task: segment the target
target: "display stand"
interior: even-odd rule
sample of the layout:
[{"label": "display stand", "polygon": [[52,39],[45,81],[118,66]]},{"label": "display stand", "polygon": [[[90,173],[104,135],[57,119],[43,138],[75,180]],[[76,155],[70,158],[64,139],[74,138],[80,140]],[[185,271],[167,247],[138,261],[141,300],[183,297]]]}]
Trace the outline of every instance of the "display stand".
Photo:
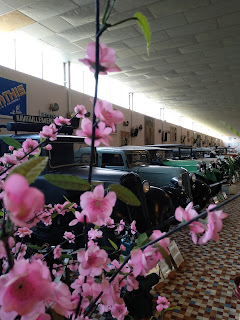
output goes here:
[{"label": "display stand", "polygon": [[184,259],[175,241],[171,241],[169,246],[168,248],[170,253],[170,257],[171,259],[170,264],[167,264],[164,259],[158,263],[155,268],[154,268],[148,273],[156,273],[159,277],[159,283],[153,287],[153,291],[158,292],[163,288],[165,284],[164,283],[167,278],[171,279],[175,277],[176,273],[176,269],[180,268],[180,269],[184,267],[185,265]]}]

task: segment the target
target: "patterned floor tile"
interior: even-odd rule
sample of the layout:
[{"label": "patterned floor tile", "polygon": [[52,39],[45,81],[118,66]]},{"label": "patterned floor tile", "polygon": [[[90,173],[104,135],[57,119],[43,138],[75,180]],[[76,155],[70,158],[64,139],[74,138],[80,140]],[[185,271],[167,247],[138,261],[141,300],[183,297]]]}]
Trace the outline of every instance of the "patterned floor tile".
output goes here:
[{"label": "patterned floor tile", "polygon": [[[182,230],[172,235],[171,239],[175,240],[184,258],[186,265],[183,270],[177,270],[175,278],[166,280],[164,286],[159,294],[167,297],[170,302],[172,307],[176,306],[180,310],[177,314],[173,311],[166,312],[164,319],[184,319],[199,320],[232,319],[239,320],[240,308],[240,304],[233,295],[233,280],[237,274],[240,274],[240,264],[239,260],[240,244],[240,221],[239,217],[240,197],[232,202],[222,207],[223,211],[229,214],[228,218],[224,220],[224,227],[220,234],[220,242],[211,242],[203,246],[197,245],[196,247],[191,241],[188,230]],[[240,183],[237,183],[238,192],[240,190]]]}]

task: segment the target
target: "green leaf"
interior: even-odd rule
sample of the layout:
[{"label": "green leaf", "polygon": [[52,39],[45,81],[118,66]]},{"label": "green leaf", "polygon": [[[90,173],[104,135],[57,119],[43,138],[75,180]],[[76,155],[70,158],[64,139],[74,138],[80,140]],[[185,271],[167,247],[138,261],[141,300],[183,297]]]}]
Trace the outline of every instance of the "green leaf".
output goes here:
[{"label": "green leaf", "polygon": [[72,255],[66,254],[61,254],[60,258],[63,259],[67,258],[72,259]]},{"label": "green leaf", "polygon": [[0,216],[2,217],[3,216],[3,212],[1,210],[0,212]]},{"label": "green leaf", "polygon": [[134,17],[136,17],[138,21],[138,23],[140,27],[141,28],[147,43],[147,52],[149,55],[149,51],[151,43],[151,33],[148,21],[147,21],[146,17],[139,12],[135,13]]},{"label": "green leaf", "polygon": [[51,219],[54,219],[57,215],[58,217],[58,213],[53,213],[55,214],[51,214]]},{"label": "green leaf", "polygon": [[42,250],[42,248],[36,245],[31,244],[27,244],[27,248],[28,247],[35,250],[40,251]]},{"label": "green leaf", "polygon": [[136,206],[140,206],[141,204],[137,197],[129,190],[126,188],[120,185],[114,184],[110,184],[108,188],[110,191],[114,191],[116,194],[117,198],[118,198],[122,201],[129,205]]},{"label": "green leaf", "polygon": [[16,166],[11,172],[11,174],[16,173],[17,173],[24,176],[27,180],[29,184],[30,184],[35,181],[35,180],[44,169],[46,167],[48,159],[48,157],[39,157],[37,158],[33,158]]},{"label": "green leaf", "polygon": [[222,122],[224,126],[231,130],[231,131],[239,137],[240,137],[240,132],[235,129],[228,124],[224,122]]},{"label": "green leaf", "polygon": [[161,246],[159,244],[155,244],[156,247],[161,254],[168,266],[171,271],[172,269],[172,265],[171,258],[168,254],[166,250]]},{"label": "green leaf", "polygon": [[137,240],[137,247],[140,247],[144,245],[149,242],[149,239],[146,233],[142,233],[142,235],[141,233]]},{"label": "green leaf", "polygon": [[63,174],[47,174],[43,176],[48,182],[52,183],[52,184],[64,189],[69,190],[86,191],[90,189],[91,187],[89,183],[85,180],[75,176]]},{"label": "green leaf", "polygon": [[10,137],[2,137],[1,139],[7,144],[10,146],[15,147],[13,148],[18,149],[22,147],[21,143],[20,143],[16,140]]},{"label": "green leaf", "polygon": [[113,251],[114,249],[111,247],[105,246],[101,246],[100,248],[106,251],[110,251],[109,250]]},{"label": "green leaf", "polygon": [[122,264],[124,262],[124,258],[121,254],[119,257],[119,262]]},{"label": "green leaf", "polygon": [[108,237],[108,240],[112,246],[115,250],[118,250],[118,246],[110,239]]}]

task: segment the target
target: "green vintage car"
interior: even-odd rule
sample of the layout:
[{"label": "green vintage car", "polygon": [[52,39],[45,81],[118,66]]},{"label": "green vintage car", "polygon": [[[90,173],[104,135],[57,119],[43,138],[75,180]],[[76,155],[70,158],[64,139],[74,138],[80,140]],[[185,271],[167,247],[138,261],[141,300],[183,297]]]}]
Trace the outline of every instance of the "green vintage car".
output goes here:
[{"label": "green vintage car", "polygon": [[[190,172],[195,174],[199,180],[203,181],[208,184],[211,188],[211,194],[212,196],[216,194],[220,191],[222,183],[227,181],[223,176],[222,172],[213,165],[212,159],[208,158],[197,159],[193,159],[193,151],[191,146],[179,145],[172,145],[162,144],[158,145],[145,146],[153,149],[150,153],[153,164],[156,159],[160,157],[161,159],[161,165],[168,166],[179,167],[183,167]],[[162,149],[161,151],[158,149]]]}]

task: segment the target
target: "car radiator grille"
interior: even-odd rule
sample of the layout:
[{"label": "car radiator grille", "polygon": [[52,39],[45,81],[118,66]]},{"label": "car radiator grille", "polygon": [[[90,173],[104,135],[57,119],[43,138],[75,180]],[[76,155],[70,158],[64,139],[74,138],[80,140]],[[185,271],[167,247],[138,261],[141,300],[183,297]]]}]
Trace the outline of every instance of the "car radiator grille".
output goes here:
[{"label": "car radiator grille", "polygon": [[193,202],[193,199],[191,185],[189,174],[188,172],[184,172],[183,174],[182,172],[182,184],[185,191],[191,202],[192,200]]}]

